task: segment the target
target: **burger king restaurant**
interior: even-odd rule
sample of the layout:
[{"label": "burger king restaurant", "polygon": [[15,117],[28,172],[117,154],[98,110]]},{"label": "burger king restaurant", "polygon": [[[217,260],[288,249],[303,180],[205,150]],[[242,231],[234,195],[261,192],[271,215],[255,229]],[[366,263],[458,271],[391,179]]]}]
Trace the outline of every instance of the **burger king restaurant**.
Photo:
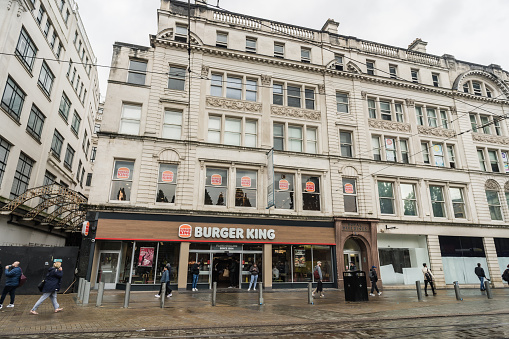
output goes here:
[{"label": "burger king restaurant", "polygon": [[304,287],[307,282],[314,282],[312,270],[318,260],[322,265],[324,287],[337,287],[335,235],[334,221],[330,218],[322,221],[239,218],[99,212],[97,222],[93,260],[89,274],[92,285],[97,288],[99,282],[105,282],[105,287],[111,289],[124,289],[127,282],[133,290],[159,290],[163,266],[171,264],[170,283],[173,289],[183,290],[191,289],[192,277],[190,267],[196,262],[200,262],[200,272],[197,289],[210,289],[213,282],[217,282],[218,288],[239,287],[247,290],[250,279],[250,268],[255,262],[261,271],[257,282],[262,282],[265,288],[295,288]]}]

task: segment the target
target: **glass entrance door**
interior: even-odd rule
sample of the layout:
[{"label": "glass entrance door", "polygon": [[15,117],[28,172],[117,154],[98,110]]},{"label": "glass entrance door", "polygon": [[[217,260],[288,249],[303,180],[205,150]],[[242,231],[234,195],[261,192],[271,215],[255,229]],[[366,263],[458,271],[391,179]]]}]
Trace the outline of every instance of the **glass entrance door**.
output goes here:
[{"label": "glass entrance door", "polygon": [[119,268],[118,270],[120,252],[104,252],[100,252],[97,275],[97,283],[101,282],[105,282],[105,289],[115,289],[118,280],[118,276]]},{"label": "glass entrance door", "polygon": [[344,260],[345,270],[349,270],[350,268],[350,263],[352,263],[353,262],[357,270],[362,270],[362,264],[360,259],[361,255],[361,253],[357,251],[344,251]]}]

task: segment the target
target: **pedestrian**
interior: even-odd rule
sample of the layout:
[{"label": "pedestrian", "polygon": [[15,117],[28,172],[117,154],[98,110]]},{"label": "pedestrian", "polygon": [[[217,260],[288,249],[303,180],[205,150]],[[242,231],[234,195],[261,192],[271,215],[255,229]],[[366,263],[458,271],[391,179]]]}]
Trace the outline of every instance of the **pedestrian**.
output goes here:
[{"label": "pedestrian", "polygon": [[248,291],[250,291],[252,287],[256,292],[256,286],[258,278],[259,270],[259,269],[256,263],[252,263],[254,264],[250,267],[249,271],[251,275],[251,278],[249,286]]},{"label": "pedestrian", "polygon": [[378,295],[380,295],[383,293],[381,292],[380,292],[377,286],[378,277],[377,274],[376,270],[376,266],[373,265],[369,272],[369,276],[371,283],[371,291],[370,296],[375,296],[374,291],[375,290],[376,290]]},{"label": "pedestrian", "polygon": [[425,296],[428,296],[427,289],[428,282],[431,287],[433,294],[434,295],[438,294],[435,291],[434,284],[433,279],[434,281],[434,276],[429,268],[428,268],[426,263],[423,263],[423,265],[422,272],[424,276],[425,288]]},{"label": "pedestrian", "polygon": [[324,296],[323,292],[323,288],[322,279],[323,279],[321,267],[321,261],[317,261],[317,265],[315,267],[313,271],[313,276],[315,280],[316,282],[317,280],[317,286],[316,288],[312,293],[313,298],[315,295],[315,293],[320,293],[320,297],[323,298]]},{"label": "pedestrian", "polygon": [[481,291],[485,291],[484,280],[486,278],[485,273],[483,268],[482,268],[480,263],[477,263],[477,267],[475,267],[475,273],[478,277],[480,281],[480,289]]},{"label": "pedestrian", "polygon": [[350,265],[349,270],[352,271],[356,271],[357,269],[357,268],[354,262],[350,262]]},{"label": "pedestrian", "polygon": [[191,272],[193,276],[192,285],[192,291],[198,291],[197,286],[200,271],[200,267],[201,261],[199,260],[193,264],[191,268]]},{"label": "pedestrian", "polygon": [[36,303],[31,310],[29,314],[38,315],[37,309],[42,303],[45,300],[50,297],[54,308],[54,312],[57,313],[63,310],[59,305],[57,301],[57,292],[60,290],[63,273],[61,265],[61,262],[55,262],[52,267],[49,268],[47,273],[44,279],[44,285],[42,290],[43,294]]},{"label": "pedestrian", "polygon": [[507,267],[505,271],[503,272],[502,279],[505,281],[509,283],[509,265],[507,265]]},{"label": "pedestrian", "polygon": [[163,272],[160,280],[161,284],[159,293],[155,295],[155,297],[160,298],[162,293],[163,286],[165,285],[165,296],[167,297],[171,297],[172,295],[172,291],[170,287],[170,278],[171,266],[169,263],[163,268]]},{"label": "pedestrian", "polygon": [[19,266],[20,262],[16,260],[13,264],[6,266],[5,269],[6,282],[0,299],[0,310],[4,306],[2,305],[5,298],[8,293],[10,296],[10,304],[6,306],[9,308],[14,307],[15,295],[16,288],[19,286],[20,279],[22,272],[21,268]]},{"label": "pedestrian", "polygon": [[232,260],[230,264],[229,271],[230,284],[229,288],[236,288],[237,286],[237,285],[236,281],[238,277],[237,269],[238,263],[237,264],[236,260]]}]

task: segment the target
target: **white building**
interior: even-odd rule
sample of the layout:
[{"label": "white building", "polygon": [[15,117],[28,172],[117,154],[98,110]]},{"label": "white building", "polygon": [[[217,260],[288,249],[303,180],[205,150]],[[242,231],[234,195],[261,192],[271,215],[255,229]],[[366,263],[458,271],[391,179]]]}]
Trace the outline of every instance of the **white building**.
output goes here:
[{"label": "white building", "polygon": [[[85,192],[85,179],[91,171],[90,155],[93,120],[98,107],[99,91],[95,57],[78,12],[78,6],[74,0],[0,0],[0,100],[0,200],[2,205],[19,196],[28,189],[49,184],[54,182],[79,192]],[[38,215],[34,220],[23,220],[22,216],[41,201],[37,198],[20,207],[10,215],[0,216],[0,245],[30,245],[63,246],[69,233],[40,222],[48,215]],[[54,207],[46,212],[54,212]]]},{"label": "white building", "polygon": [[[422,277],[421,265],[428,262],[440,287],[455,281],[472,286],[479,281],[473,272],[476,263],[480,261],[496,286],[502,286],[501,271],[509,263],[508,192],[509,129],[505,119],[509,100],[508,73],[496,65],[485,66],[459,61],[450,55],[438,56],[426,54],[426,42],[417,39],[405,49],[341,35],[336,22],[328,20],[320,31],[210,8],[201,3],[192,4],[190,26],[185,2],[162,0],[158,16],[158,32],[150,38],[150,48],[116,42],[102,120],[90,202],[98,213],[95,254],[92,281],[105,280],[112,288],[128,281],[143,288],[157,288],[162,265],[169,261],[173,265],[172,281],[181,289],[189,288],[188,264],[200,259],[203,263],[199,284],[208,287],[212,281],[236,285],[238,279],[247,287],[248,268],[253,261],[261,264],[264,287],[297,287],[313,279],[311,270],[320,259],[327,286],[342,286],[343,274],[350,262],[365,272],[373,265],[379,267],[383,285],[412,285]],[[234,282],[220,273],[227,264],[235,269]],[[267,155],[273,147],[273,172]],[[273,191],[276,204],[270,206]]]}]

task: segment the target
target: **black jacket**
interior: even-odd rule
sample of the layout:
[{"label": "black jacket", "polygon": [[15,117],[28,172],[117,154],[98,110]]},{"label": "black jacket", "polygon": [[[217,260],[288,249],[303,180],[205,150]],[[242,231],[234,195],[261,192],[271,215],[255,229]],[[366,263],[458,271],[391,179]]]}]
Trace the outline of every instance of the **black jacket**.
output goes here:
[{"label": "black jacket", "polygon": [[200,271],[199,265],[196,262],[191,268],[191,273],[194,275],[199,275]]},{"label": "black jacket", "polygon": [[63,271],[59,270],[54,267],[48,268],[48,272],[45,278],[45,283],[42,292],[45,293],[56,291],[60,290],[61,280],[63,275]]},{"label": "black jacket", "polygon": [[371,274],[370,279],[372,282],[377,282],[378,280],[377,273],[375,269],[371,268],[370,270]]},{"label": "black jacket", "polygon": [[479,277],[485,277],[485,273],[482,267],[476,267],[475,270],[475,274]]}]

